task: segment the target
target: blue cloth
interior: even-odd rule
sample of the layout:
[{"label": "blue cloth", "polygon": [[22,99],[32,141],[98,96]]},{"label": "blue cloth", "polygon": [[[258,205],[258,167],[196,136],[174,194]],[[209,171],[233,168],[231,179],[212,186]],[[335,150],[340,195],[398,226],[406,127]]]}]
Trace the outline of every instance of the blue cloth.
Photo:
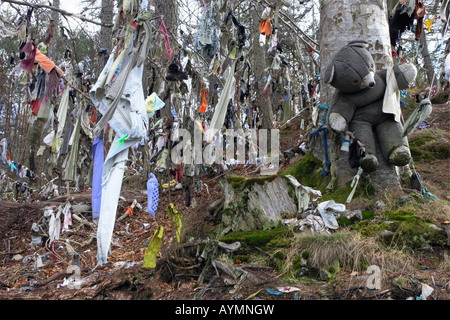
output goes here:
[{"label": "blue cloth", "polygon": [[93,169],[92,192],[92,210],[94,219],[99,218],[100,214],[101,203],[102,187],[102,177],[104,158],[104,141],[100,137],[96,137],[93,144],[93,152],[94,164]]},{"label": "blue cloth", "polygon": [[158,207],[159,197],[158,181],[153,173],[149,173],[149,179],[147,183],[148,206],[148,213],[154,217]]}]

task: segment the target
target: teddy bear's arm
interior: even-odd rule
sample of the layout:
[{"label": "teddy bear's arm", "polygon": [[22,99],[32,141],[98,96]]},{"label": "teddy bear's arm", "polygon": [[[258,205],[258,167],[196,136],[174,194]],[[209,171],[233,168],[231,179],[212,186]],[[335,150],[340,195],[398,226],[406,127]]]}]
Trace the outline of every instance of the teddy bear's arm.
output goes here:
[{"label": "teddy bear's arm", "polygon": [[337,98],[333,104],[331,110],[330,108],[330,113],[328,121],[328,125],[334,130],[340,132],[344,132],[348,129],[348,125],[352,118],[356,108],[355,104],[341,94]]},{"label": "teddy bear's arm", "polygon": [[[409,63],[405,63],[394,66],[393,68],[399,90],[407,89],[410,88],[416,78],[417,74],[417,69],[413,64]],[[386,84],[386,68],[377,72],[377,74]]]},{"label": "teddy bear's arm", "polygon": [[417,74],[417,70],[415,66],[413,64],[409,63],[406,63],[395,66],[394,67],[394,72],[396,77],[398,88],[401,90],[409,88],[414,82],[416,78]]}]

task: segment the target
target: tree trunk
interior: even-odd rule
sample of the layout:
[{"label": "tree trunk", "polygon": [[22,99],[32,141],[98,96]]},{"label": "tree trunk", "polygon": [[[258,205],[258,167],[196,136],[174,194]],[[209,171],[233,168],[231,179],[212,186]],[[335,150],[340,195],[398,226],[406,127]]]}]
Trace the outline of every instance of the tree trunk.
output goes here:
[{"label": "tree trunk", "polygon": [[[391,53],[386,0],[333,0],[320,0],[320,30],[319,28],[321,70],[323,72],[332,55],[340,48],[344,45],[353,40],[364,40],[369,42],[369,50],[376,64],[377,70],[385,68],[393,64]],[[332,87],[322,83],[321,90],[321,101],[330,101],[334,91]]]},{"label": "tree trunk", "polygon": [[430,86],[433,81],[434,75],[434,69],[433,64],[431,58],[429,54],[428,46],[426,38],[425,29],[423,29],[422,32],[420,40],[420,44],[422,45],[422,52],[421,50],[424,66],[423,64],[424,69],[426,72],[428,83]]},{"label": "tree trunk", "polygon": [[[376,64],[377,71],[393,65],[389,33],[388,13],[386,0],[373,0],[369,1],[361,0],[320,0],[321,15],[320,22],[320,51],[321,71],[323,72],[335,52],[350,41],[355,40],[366,40],[369,44],[368,48]],[[334,182],[338,180],[338,187],[342,187],[355,176],[357,170],[350,167],[348,159],[348,152],[340,151],[340,147],[343,140],[343,135],[331,132],[328,138],[328,155],[332,163],[331,167],[332,181],[330,187],[335,187]],[[380,152],[377,141],[377,156],[379,163],[378,169],[370,175],[371,181],[378,190],[384,190],[388,188],[400,188],[400,180],[395,167],[386,162]],[[320,95],[321,104],[326,102],[331,106],[332,98],[335,91],[330,85],[322,83]],[[314,143],[314,152],[317,157],[324,159],[323,143]]]},{"label": "tree trunk", "polygon": [[[39,148],[41,140],[43,138],[42,134],[43,120],[37,119],[30,127],[27,136],[27,145],[28,157],[25,163],[31,171],[38,172],[43,172],[47,162],[42,156],[37,162],[36,155]],[[60,13],[52,9],[50,16],[54,23],[54,34],[52,38],[48,47],[48,57],[56,62],[55,56],[59,53],[57,48],[58,48],[57,42],[58,40],[58,30],[60,19]],[[56,9],[60,9],[60,0],[54,0],[52,7],[55,7]]]},{"label": "tree trunk", "polygon": [[100,17],[102,25],[100,29],[99,40],[101,46],[109,51],[111,50],[112,46],[112,29],[104,26],[105,25],[113,25],[113,19],[114,15],[113,10],[114,8],[114,4],[112,0],[102,0],[101,4],[101,8]]},{"label": "tree trunk", "polygon": [[[270,98],[266,100],[265,97],[264,87],[266,84],[265,77],[269,77],[269,73],[266,69],[268,65],[267,56],[267,47],[259,45],[259,25],[263,8],[256,6],[257,10],[251,10],[251,24],[249,25],[251,37],[251,63],[256,82],[258,83],[258,89],[256,93],[256,104],[259,109],[259,115],[261,119],[261,129],[268,129],[267,141],[270,141],[270,133],[270,129],[273,128],[273,110]],[[270,148],[270,142],[266,145]],[[272,85],[270,85],[269,90]]]},{"label": "tree trunk", "polygon": [[[168,32],[171,49],[174,51],[173,54],[176,54],[176,49],[174,48],[175,42],[172,37],[178,35],[177,28],[178,30],[178,13],[177,4],[176,0],[154,0],[155,11],[156,15],[161,18],[157,20],[158,24],[157,29],[159,32],[159,26],[163,20]],[[167,106],[161,109],[161,116],[166,117],[171,117],[170,103],[169,97],[165,102]],[[175,85],[173,82],[165,82],[163,97],[166,96],[169,88],[173,94]],[[161,74],[165,76],[167,65],[162,64]],[[159,92],[159,88],[155,88],[154,92]],[[163,50],[164,52],[166,49],[164,45]],[[158,83],[161,85],[161,82]]]}]

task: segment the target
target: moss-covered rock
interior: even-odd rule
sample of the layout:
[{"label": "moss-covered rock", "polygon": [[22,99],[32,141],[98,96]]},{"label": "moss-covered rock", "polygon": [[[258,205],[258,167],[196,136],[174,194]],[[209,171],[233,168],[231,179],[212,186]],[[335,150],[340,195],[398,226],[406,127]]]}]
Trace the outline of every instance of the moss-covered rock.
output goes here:
[{"label": "moss-covered rock", "polygon": [[281,175],[283,176],[290,175],[294,177],[302,184],[309,187],[318,188],[323,187],[324,177],[321,173],[323,166],[322,162],[315,157],[312,152],[309,152],[296,163],[290,167],[285,170]]},{"label": "moss-covered rock", "polygon": [[444,246],[446,239],[444,232],[432,227],[432,221],[418,216],[411,210],[407,209],[400,209],[396,211],[387,211],[377,216],[377,219],[365,219],[352,225],[350,230],[355,231],[366,237],[374,237],[378,238],[385,244],[390,246],[393,245],[400,247],[404,246],[413,249],[418,249],[427,246]]},{"label": "moss-covered rock", "polygon": [[[291,230],[278,224],[275,228],[264,230],[254,230],[238,232],[230,232],[219,240],[225,243],[232,243],[237,241],[241,242],[243,248],[250,246],[257,247],[262,247],[277,238],[283,237],[287,237],[292,234]],[[276,242],[273,242],[272,245],[273,246]]]},{"label": "moss-covered rock", "polygon": [[409,142],[411,154],[414,160],[418,162],[425,162],[427,163],[432,162],[438,159],[448,159],[450,154],[450,149],[447,139],[444,137],[449,136],[444,132],[439,132],[439,130],[431,129],[427,129],[414,132],[413,136],[409,138]]},{"label": "moss-covered rock", "polygon": [[297,209],[294,200],[289,196],[288,187],[288,183],[282,178],[277,176],[257,177],[248,178],[235,176],[229,176],[225,178],[223,188],[225,197],[224,208],[222,211],[222,225],[230,227],[234,231],[260,230],[275,226],[281,220],[284,215],[291,215],[296,213]]}]

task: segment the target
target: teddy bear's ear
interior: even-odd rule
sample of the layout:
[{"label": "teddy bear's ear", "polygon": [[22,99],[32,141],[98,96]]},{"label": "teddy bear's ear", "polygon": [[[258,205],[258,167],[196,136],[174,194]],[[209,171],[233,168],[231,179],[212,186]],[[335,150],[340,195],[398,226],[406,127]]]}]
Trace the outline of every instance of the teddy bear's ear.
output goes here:
[{"label": "teddy bear's ear", "polygon": [[369,43],[367,41],[361,40],[353,40],[355,41],[351,41],[347,44],[349,45],[347,46],[354,47],[368,48]]},{"label": "teddy bear's ear", "polygon": [[324,75],[324,83],[327,84],[331,83],[332,79],[333,81],[334,71],[334,62],[332,61],[330,61],[327,66]]}]

